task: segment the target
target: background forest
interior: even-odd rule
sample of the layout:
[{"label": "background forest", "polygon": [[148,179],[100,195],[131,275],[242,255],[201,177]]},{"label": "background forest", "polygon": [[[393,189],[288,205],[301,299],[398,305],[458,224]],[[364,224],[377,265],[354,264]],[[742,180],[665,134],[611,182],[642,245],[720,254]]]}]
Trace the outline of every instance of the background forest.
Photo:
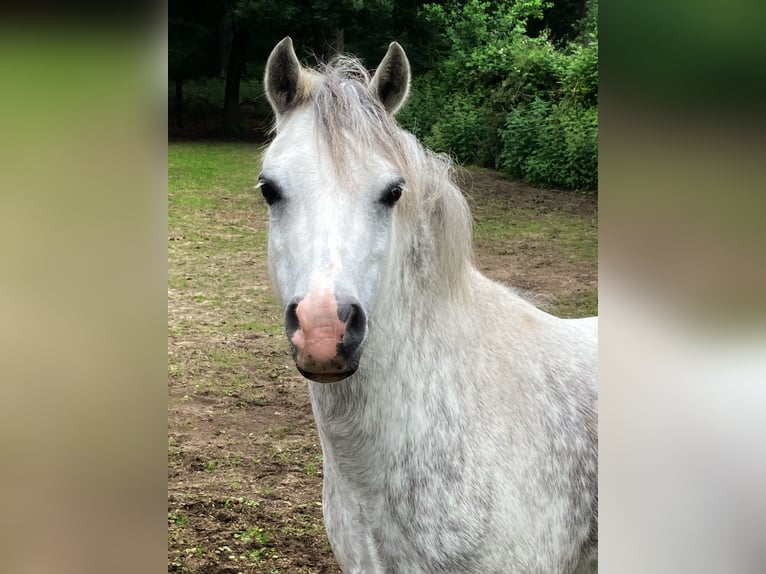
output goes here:
[{"label": "background forest", "polygon": [[304,63],[310,66],[341,51],[360,56],[369,68],[377,65],[391,40],[401,42],[410,59],[414,75],[410,99],[398,116],[399,122],[433,150],[450,153],[459,163],[498,169],[507,176],[541,186],[593,191],[597,190],[598,122],[598,0],[448,0],[426,3],[403,0],[320,0],[300,1],[243,0],[171,1],[169,7],[169,99],[171,136],[223,135],[227,137],[266,139],[272,117],[263,93],[261,81],[266,58],[276,42],[290,34]]}]

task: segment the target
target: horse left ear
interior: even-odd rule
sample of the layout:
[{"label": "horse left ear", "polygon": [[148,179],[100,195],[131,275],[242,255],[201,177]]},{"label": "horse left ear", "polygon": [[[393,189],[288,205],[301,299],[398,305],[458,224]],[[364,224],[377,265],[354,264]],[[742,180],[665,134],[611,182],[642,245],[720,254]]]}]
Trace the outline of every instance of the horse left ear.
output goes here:
[{"label": "horse left ear", "polygon": [[408,94],[410,81],[410,65],[402,46],[396,42],[392,42],[389,46],[388,50],[371,80],[370,87],[372,94],[381,102],[388,113],[393,114],[399,109],[404,102]]}]

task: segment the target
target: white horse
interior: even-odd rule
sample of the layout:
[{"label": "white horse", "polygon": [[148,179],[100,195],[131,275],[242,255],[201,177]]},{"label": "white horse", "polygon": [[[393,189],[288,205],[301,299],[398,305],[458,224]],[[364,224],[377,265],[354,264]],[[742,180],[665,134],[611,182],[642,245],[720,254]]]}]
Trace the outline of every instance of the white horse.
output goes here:
[{"label": "white horse", "polygon": [[264,155],[260,186],[270,210],[269,267],[277,291],[285,304],[285,327],[297,368],[307,378],[324,457],[323,511],[326,528],[337,560],[346,573],[550,573],[595,572],[597,563],[597,319],[563,320],[542,312],[509,289],[482,276],[472,264],[470,212],[461,193],[451,179],[450,161],[427,151],[392,119],[409,91],[410,67],[403,49],[393,42],[372,79],[356,59],[338,57],[320,72],[302,68],[287,37],[270,54],[265,75],[266,93],[276,115],[276,136]]}]

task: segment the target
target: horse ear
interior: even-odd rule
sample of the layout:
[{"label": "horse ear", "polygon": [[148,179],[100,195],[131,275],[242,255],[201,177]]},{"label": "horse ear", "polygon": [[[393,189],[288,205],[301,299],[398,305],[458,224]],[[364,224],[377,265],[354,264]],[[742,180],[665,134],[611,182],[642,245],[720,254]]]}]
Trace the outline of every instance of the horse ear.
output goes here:
[{"label": "horse ear", "polygon": [[264,81],[267,97],[276,115],[281,115],[287,112],[297,104],[299,97],[302,67],[295,53],[291,37],[285,37],[273,49],[267,61]]},{"label": "horse ear", "polygon": [[389,46],[388,50],[372,78],[370,86],[372,93],[383,105],[390,114],[394,114],[404,102],[408,94],[410,81],[410,65],[403,48],[396,42],[392,42]]}]

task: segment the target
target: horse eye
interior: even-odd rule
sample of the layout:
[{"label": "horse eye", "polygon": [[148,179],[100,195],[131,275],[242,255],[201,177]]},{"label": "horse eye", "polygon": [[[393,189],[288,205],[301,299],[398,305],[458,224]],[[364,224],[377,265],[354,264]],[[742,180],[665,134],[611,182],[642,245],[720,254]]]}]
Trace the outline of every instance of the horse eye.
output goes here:
[{"label": "horse eye", "polygon": [[270,182],[261,180],[258,185],[264,198],[268,205],[271,205],[281,199],[281,195],[276,187],[272,184]]},{"label": "horse eye", "polygon": [[389,207],[393,207],[400,198],[402,194],[402,183],[398,181],[398,183],[391,185],[383,194],[380,199],[381,203]]}]

